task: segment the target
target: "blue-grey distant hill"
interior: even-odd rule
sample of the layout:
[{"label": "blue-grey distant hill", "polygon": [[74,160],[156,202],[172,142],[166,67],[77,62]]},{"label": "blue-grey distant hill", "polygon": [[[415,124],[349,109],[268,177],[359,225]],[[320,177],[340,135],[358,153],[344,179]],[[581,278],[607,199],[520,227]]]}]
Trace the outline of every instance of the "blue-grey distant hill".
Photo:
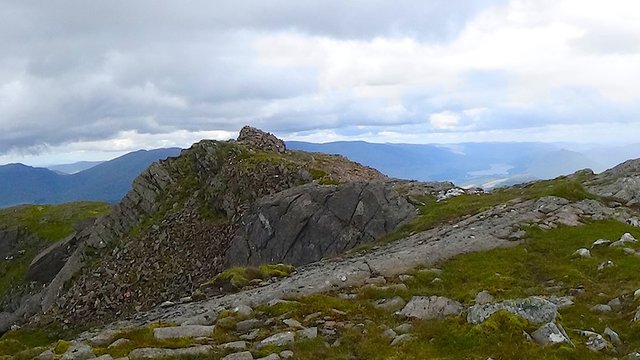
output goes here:
[{"label": "blue-grey distant hill", "polygon": [[604,168],[602,163],[583,153],[565,149],[561,144],[543,143],[465,143],[446,145],[422,144],[380,144],[357,141],[348,141],[325,143],[321,144],[291,141],[286,144],[291,149],[344,155],[353,160],[375,168],[392,177],[429,181],[452,181],[458,185],[492,187],[539,179],[551,178],[571,173],[577,170],[588,168],[599,170]]},{"label": "blue-grey distant hill", "polygon": [[130,190],[133,180],[145,169],[154,162],[169,157],[179,155],[181,148],[164,148],[152,150],[143,150],[132,152],[112,160],[104,162],[74,174],[68,175],[58,173],[49,169],[32,167],[21,164],[12,164],[0,166],[0,207],[22,204],[38,204],[61,203],[73,201],[90,200],[112,202],[117,202]]}]

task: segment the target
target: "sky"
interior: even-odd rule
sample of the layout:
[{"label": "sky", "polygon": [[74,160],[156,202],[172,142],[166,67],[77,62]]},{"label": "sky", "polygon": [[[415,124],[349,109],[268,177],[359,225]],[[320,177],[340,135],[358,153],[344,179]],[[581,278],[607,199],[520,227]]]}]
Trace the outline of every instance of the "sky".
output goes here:
[{"label": "sky", "polygon": [[362,140],[374,142],[447,143],[494,141],[530,141],[626,144],[638,141],[640,118],[640,2],[636,0],[394,0],[233,0],[175,0],[3,0],[0,4],[0,164],[14,162],[41,164],[104,159],[141,148],[186,147],[201,139],[233,139],[245,123],[270,131],[285,139],[318,142],[342,140]]}]

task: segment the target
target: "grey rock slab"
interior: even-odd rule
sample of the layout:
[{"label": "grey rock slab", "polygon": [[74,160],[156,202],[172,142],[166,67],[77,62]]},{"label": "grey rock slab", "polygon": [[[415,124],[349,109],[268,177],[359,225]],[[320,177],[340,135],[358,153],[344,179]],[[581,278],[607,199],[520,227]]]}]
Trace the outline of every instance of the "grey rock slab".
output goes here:
[{"label": "grey rock slab", "polygon": [[175,349],[157,348],[141,348],[132,350],[129,354],[129,358],[132,360],[143,359],[153,359],[171,357],[185,357],[190,356],[194,357],[207,355],[214,351],[213,347],[209,345],[202,345],[186,348]]},{"label": "grey rock slab", "polygon": [[585,344],[589,350],[598,352],[606,349],[612,346],[609,343],[604,337],[599,334],[596,334],[590,337],[589,337]]},{"label": "grey rock slab", "polygon": [[260,348],[271,345],[280,346],[291,344],[295,341],[295,333],[290,331],[278,333],[264,339],[257,344],[255,347]]},{"label": "grey rock slab", "polygon": [[560,297],[556,296],[550,296],[545,298],[547,299],[547,300],[555,305],[556,305],[557,309],[560,310],[565,309],[574,305],[574,297],[572,296],[564,296]]},{"label": "grey rock slab", "polygon": [[452,315],[460,315],[463,310],[462,304],[456,301],[444,297],[436,296],[427,297],[419,296],[414,296],[409,302],[398,314],[409,318],[428,319],[440,319]]},{"label": "grey rock slab", "polygon": [[185,338],[206,337],[211,336],[214,330],[215,326],[193,325],[186,325],[182,326],[168,327],[155,328],[153,331],[155,339],[167,339],[180,338],[187,337]]},{"label": "grey rock slab", "polygon": [[513,314],[524,318],[533,323],[546,323],[554,321],[558,313],[557,306],[548,300],[541,297],[534,296],[529,298],[510,300],[506,300],[502,302],[489,304],[471,306],[468,311],[467,318],[468,323],[477,324],[484,321],[496,312],[500,310],[505,310]]},{"label": "grey rock slab", "polygon": [[293,357],[294,356],[294,352],[290,350],[287,350],[280,352],[280,354],[279,354],[282,359],[288,359]]},{"label": "grey rock slab", "polygon": [[531,334],[531,337],[539,344],[544,346],[557,344],[562,343],[569,343],[570,341],[564,332],[553,322],[549,322],[541,327]]},{"label": "grey rock slab", "polygon": [[260,331],[260,329],[255,329],[250,332],[246,334],[241,335],[240,338],[244,340],[251,341],[255,340],[257,338]]},{"label": "grey rock slab", "polygon": [[242,352],[230,354],[222,358],[222,360],[252,360],[254,359],[252,354],[248,351],[243,351],[245,352]]},{"label": "grey rock slab", "polygon": [[80,342],[72,342],[68,350],[62,355],[61,360],[81,360],[92,359],[96,357],[90,345]]},{"label": "grey rock slab", "polygon": [[218,345],[219,347],[224,349],[239,350],[247,350],[247,343],[244,341],[233,341],[235,342],[231,342]]}]

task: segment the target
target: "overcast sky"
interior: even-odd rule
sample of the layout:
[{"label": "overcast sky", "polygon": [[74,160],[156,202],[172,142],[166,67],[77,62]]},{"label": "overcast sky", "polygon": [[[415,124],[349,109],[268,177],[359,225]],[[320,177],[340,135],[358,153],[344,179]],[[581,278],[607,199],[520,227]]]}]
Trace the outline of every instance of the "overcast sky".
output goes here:
[{"label": "overcast sky", "polygon": [[185,147],[202,138],[226,139],[234,136],[245,123],[257,126],[290,140],[321,142],[340,140],[363,140],[379,142],[446,143],[477,141],[564,141],[621,143],[635,142],[640,130],[640,0],[522,0],[518,1],[450,0],[233,0],[171,0],[3,0],[0,4],[0,163],[19,161],[36,164],[100,158],[142,148]]}]

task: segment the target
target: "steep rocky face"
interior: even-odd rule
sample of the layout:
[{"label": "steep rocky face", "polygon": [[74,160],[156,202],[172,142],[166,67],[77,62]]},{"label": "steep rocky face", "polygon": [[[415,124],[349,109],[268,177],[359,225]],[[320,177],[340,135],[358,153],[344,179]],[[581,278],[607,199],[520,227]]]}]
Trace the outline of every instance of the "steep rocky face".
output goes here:
[{"label": "steep rocky face", "polygon": [[613,198],[623,202],[627,206],[636,206],[640,204],[640,159],[627,161],[615,167],[595,176],[586,182],[587,188],[594,193],[598,195]]},{"label": "steep rocky face", "polygon": [[[252,206],[265,198],[284,199],[277,195],[288,189],[313,200],[316,206],[308,209],[300,204],[296,207],[310,224],[300,237],[288,240],[285,235],[297,236],[288,227],[290,223],[271,220],[279,237],[269,242],[275,248],[277,241],[284,241],[295,250],[278,260],[305,263],[373,239],[412,215],[414,210],[389,187],[383,185],[352,187],[348,185],[334,186],[320,185],[359,181],[383,180],[385,176],[374,170],[349,161],[343,157],[285,151],[283,143],[272,135],[247,127],[236,142],[202,141],[183,151],[181,155],[153,165],[136,180],[132,189],[110,214],[100,219],[78,246],[52,282],[43,299],[43,310],[55,308],[66,321],[106,320],[127,315],[167,300],[189,295],[230,263],[227,250],[232,246],[234,253],[242,253],[241,246],[260,239],[246,223],[252,219]],[[312,241],[320,241],[316,249],[308,255],[299,247]],[[273,256],[257,252],[251,263],[269,262]],[[327,207],[322,195],[345,202],[342,209],[337,203]],[[327,239],[336,234],[342,238],[332,246],[321,237],[323,230]],[[330,211],[345,212],[331,218]],[[269,199],[276,204],[286,201]],[[356,212],[350,219],[348,211]]]},{"label": "steep rocky face", "polygon": [[340,254],[361,244],[371,242],[395,228],[402,222],[415,217],[416,210],[388,184],[369,182],[367,183],[354,183],[338,186],[324,186],[313,184],[297,187],[273,195],[258,201],[241,221],[242,225],[226,255],[226,263],[230,265],[256,265],[266,263],[283,263],[300,265],[319,260],[324,257]]}]

